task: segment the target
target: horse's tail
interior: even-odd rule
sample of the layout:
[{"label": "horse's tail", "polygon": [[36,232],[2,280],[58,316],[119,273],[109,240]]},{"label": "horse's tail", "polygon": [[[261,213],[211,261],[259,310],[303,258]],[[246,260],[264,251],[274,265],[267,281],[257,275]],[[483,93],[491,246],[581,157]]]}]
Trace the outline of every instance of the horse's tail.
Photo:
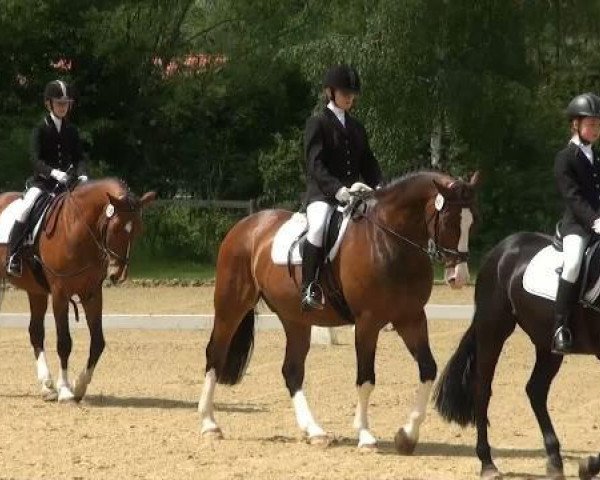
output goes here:
[{"label": "horse's tail", "polygon": [[[254,343],[255,312],[252,308],[245,315],[242,321],[235,332],[229,346],[224,362],[215,361],[217,356],[223,352],[214,352],[215,345],[214,340],[214,328],[207,348],[207,371],[214,367],[218,384],[233,385],[239,383],[244,375],[252,354]],[[222,367],[218,366],[222,363]]]},{"label": "horse's tail", "polygon": [[455,422],[462,426],[475,423],[475,410],[474,405],[476,374],[476,358],[477,352],[475,326],[473,322],[463,336],[457,349],[448,363],[436,387],[434,395],[435,407],[442,417],[449,422]]}]

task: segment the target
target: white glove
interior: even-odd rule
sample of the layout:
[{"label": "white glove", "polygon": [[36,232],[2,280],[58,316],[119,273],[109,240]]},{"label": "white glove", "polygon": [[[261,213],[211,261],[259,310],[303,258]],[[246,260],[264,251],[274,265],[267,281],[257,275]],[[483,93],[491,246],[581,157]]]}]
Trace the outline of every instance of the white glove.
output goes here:
[{"label": "white glove", "polygon": [[600,218],[597,218],[594,222],[592,228],[593,232],[600,235]]},{"label": "white glove", "polygon": [[354,193],[359,192],[368,192],[373,190],[372,188],[365,184],[361,182],[354,182],[350,188],[350,192]]},{"label": "white glove", "polygon": [[86,175],[82,175],[78,176],[78,181],[81,183],[87,182],[88,180],[88,176]]},{"label": "white glove", "polygon": [[336,192],[335,196],[336,200],[342,204],[346,204],[350,202],[351,198],[351,194],[349,189],[347,187],[343,186]]},{"label": "white glove", "polygon": [[62,184],[66,184],[68,180],[68,175],[63,171],[57,169],[53,169],[51,172],[51,176],[55,179],[60,183]]}]

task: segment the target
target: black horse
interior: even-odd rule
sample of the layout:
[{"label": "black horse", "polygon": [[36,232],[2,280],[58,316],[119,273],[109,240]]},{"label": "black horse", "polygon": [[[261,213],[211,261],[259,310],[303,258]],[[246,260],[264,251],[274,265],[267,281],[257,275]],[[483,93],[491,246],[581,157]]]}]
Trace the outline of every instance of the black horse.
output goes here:
[{"label": "black horse", "polygon": [[[437,386],[435,394],[436,408],[445,419],[462,425],[475,424],[477,429],[476,452],[482,464],[481,479],[495,479],[502,478],[492,459],[487,435],[488,421],[487,413],[491,392],[491,385],[498,359],[505,342],[518,324],[530,338],[536,349],[536,363],[525,390],[541,430],[547,455],[547,474],[554,479],[564,478],[560,446],[547,409],[547,399],[550,386],[562,363],[562,356],[551,353],[551,344],[554,324],[553,302],[529,293],[523,288],[523,277],[526,267],[537,252],[551,243],[553,238],[543,234],[526,232],[511,235],[499,243],[487,256],[478,275],[475,291],[475,311],[473,320],[448,364]],[[571,322],[575,353],[600,355],[600,314],[579,304],[574,310]],[[600,471],[600,455],[581,459],[579,466],[579,476],[583,479],[590,479]]]}]

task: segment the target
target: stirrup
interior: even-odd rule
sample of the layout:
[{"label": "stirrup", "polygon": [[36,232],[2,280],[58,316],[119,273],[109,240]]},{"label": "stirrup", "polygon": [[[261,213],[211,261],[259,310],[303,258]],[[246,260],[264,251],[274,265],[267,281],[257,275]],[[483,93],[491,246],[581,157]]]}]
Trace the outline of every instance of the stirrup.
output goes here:
[{"label": "stirrup", "polygon": [[21,259],[16,256],[19,254],[15,254],[11,255],[8,260],[6,266],[7,275],[8,274],[14,277],[22,277],[22,263]]},{"label": "stirrup", "polygon": [[306,288],[303,292],[302,302],[301,302],[303,310],[321,310],[324,308],[323,301],[324,296],[322,289],[316,281],[312,281]]},{"label": "stirrup", "polygon": [[559,326],[556,330],[553,336],[551,349],[552,353],[559,354],[568,354],[572,352],[572,335],[570,329],[563,326]]}]

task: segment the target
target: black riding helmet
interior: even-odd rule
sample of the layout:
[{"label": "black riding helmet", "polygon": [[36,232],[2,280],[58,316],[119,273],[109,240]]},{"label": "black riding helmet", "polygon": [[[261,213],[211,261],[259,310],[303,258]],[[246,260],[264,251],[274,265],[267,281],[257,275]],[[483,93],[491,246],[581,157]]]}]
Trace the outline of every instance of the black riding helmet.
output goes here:
[{"label": "black riding helmet", "polygon": [[324,87],[328,87],[334,89],[339,89],[348,91],[359,94],[361,89],[360,79],[357,70],[353,67],[349,65],[337,65],[332,67],[326,72],[323,83]]},{"label": "black riding helmet", "polygon": [[54,80],[47,83],[44,92],[44,100],[47,101],[55,100],[60,101],[73,101],[72,90],[70,86],[65,82],[61,80]]},{"label": "black riding helmet", "polygon": [[570,120],[580,117],[596,117],[600,118],[600,97],[590,92],[578,95],[571,100],[567,108],[567,115]]}]

